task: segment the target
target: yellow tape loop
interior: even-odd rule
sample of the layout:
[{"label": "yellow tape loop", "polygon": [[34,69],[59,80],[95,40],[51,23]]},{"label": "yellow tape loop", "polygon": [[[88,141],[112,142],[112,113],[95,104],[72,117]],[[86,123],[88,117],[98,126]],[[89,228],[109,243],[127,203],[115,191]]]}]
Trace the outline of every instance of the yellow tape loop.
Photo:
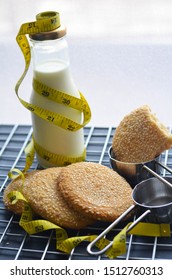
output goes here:
[{"label": "yellow tape loop", "polygon": [[[47,110],[36,110],[36,112],[34,106],[32,105],[30,109],[33,112],[44,119],[50,121],[54,124],[59,126],[67,130],[74,131],[81,129],[84,126],[90,121],[91,115],[91,111],[89,106],[87,102],[81,92],[79,92],[80,96],[80,98],[75,97],[68,94],[64,92],[59,91],[55,89],[51,88],[35,79],[33,79],[33,83],[32,83],[34,91],[45,98],[72,108],[78,110],[83,113],[83,123],[81,124],[75,122],[59,114],[51,112]],[[46,115],[45,113],[47,111]]]},{"label": "yellow tape loop", "polygon": [[23,172],[16,168],[14,168],[8,172],[8,177],[13,180],[17,178],[19,176],[21,176],[24,182],[24,176]]},{"label": "yellow tape loop", "polygon": [[91,117],[91,112],[88,104],[84,97],[80,92],[81,99],[76,99],[78,98],[73,97],[66,93],[61,93],[44,85],[38,81],[34,80],[33,82],[33,86],[36,92],[41,94],[48,97],[56,102],[61,103],[67,106],[69,106],[83,112],[84,118],[83,123],[79,124],[61,115],[42,108],[38,106],[32,104],[19,97],[18,91],[20,86],[28,71],[31,59],[31,55],[30,46],[26,36],[28,34],[33,34],[51,31],[59,27],[60,27],[60,18],[59,13],[55,12],[46,12],[36,15],[36,21],[22,24],[16,38],[18,44],[23,54],[25,61],[25,69],[22,75],[18,81],[15,87],[16,94],[19,100],[25,108],[26,108],[43,119],[61,127],[67,130],[76,131],[80,129],[88,123]]}]

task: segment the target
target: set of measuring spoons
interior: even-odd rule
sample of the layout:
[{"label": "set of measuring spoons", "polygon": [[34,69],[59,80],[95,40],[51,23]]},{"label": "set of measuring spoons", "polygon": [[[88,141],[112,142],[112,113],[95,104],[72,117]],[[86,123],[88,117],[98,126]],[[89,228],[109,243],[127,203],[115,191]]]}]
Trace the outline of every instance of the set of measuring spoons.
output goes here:
[{"label": "set of measuring spoons", "polygon": [[101,250],[97,251],[93,250],[94,245],[110,231],[120,222],[131,212],[136,213],[137,210],[141,215],[128,227],[127,232],[134,228],[137,224],[145,218],[148,221],[152,223],[172,223],[172,177],[165,176],[165,177],[160,175],[163,168],[172,174],[172,170],[163,164],[161,162],[161,155],[152,160],[148,162],[140,163],[129,163],[121,162],[116,160],[111,147],[110,146],[108,153],[111,165],[114,171],[116,171],[122,176],[129,182],[133,189],[132,194],[133,205],[126,210],[122,215],[111,224],[94,240],[88,245],[87,250],[89,254],[94,255],[100,255],[104,253],[113,245],[113,241],[109,243],[106,247]]}]

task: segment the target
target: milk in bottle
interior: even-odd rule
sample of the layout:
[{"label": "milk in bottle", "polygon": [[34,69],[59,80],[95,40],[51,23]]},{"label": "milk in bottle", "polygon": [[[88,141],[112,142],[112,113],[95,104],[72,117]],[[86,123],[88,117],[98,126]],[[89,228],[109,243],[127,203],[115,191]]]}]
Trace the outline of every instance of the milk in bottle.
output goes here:
[{"label": "milk in bottle", "polygon": [[[80,98],[80,95],[75,85],[71,75],[68,53],[68,46],[65,37],[66,29],[62,26],[53,31],[39,34],[33,34],[31,37],[33,65],[33,75],[35,79],[44,84],[59,91],[65,92],[75,97]],[[58,155],[77,158],[82,156],[84,152],[84,137],[82,128],[74,132],[72,131],[66,130],[45,120],[38,116],[32,113],[33,136],[36,143],[51,153]],[[44,97],[33,90],[30,99],[31,103],[45,109],[58,113],[78,123],[82,123],[82,119],[83,117],[81,112],[77,110],[55,102]],[[54,166],[54,164],[37,154],[37,158],[40,164],[43,168]]]}]

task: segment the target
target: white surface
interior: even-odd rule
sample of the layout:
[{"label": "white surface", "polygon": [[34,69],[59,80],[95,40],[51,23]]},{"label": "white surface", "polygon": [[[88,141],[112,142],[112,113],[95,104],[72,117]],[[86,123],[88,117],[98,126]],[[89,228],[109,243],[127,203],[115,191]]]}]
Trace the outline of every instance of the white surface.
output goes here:
[{"label": "white surface", "polygon": [[[0,34],[1,70],[0,74],[1,86],[0,115],[0,123],[22,123],[31,124],[30,113],[20,103],[15,94],[14,87],[24,68],[24,60],[15,39],[21,24],[27,21],[34,21],[36,13],[48,10],[56,10],[61,12],[61,20],[68,28],[68,40],[70,52],[71,68],[75,82],[88,101],[92,111],[92,119],[89,125],[106,126],[117,125],[126,113],[143,104],[148,104],[161,120],[167,125],[172,125],[172,111],[171,107],[172,95],[172,0],[166,0],[105,0],[80,1],[74,0],[29,0],[1,0],[0,21]],[[28,101],[31,90],[32,73],[31,68],[18,93]]]}]

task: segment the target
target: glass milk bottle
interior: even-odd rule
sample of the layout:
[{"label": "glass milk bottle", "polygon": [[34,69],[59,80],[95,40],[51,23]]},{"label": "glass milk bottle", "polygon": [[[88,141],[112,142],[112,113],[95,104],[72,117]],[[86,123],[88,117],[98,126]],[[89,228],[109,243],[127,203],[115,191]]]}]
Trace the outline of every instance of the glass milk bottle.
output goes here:
[{"label": "glass milk bottle", "polygon": [[[65,37],[66,33],[66,28],[62,26],[53,31],[30,35],[32,53],[33,69],[33,77],[40,82],[52,88],[69,94],[80,99],[80,95],[71,75],[67,41]],[[66,130],[45,120],[38,116],[32,113],[33,136],[36,143],[37,143],[48,152],[64,157],[64,163],[65,161],[65,157],[72,157],[76,158],[82,156],[84,152],[84,137],[82,128],[74,132],[72,131]],[[81,124],[82,120],[82,113],[77,110],[55,102],[45,98],[44,96],[40,95],[33,90],[30,99],[31,104],[36,105],[40,107],[60,114],[76,122]],[[51,159],[46,161],[46,157],[42,158],[37,152],[37,158],[40,165],[44,168],[55,166],[60,165],[52,163]]]}]

